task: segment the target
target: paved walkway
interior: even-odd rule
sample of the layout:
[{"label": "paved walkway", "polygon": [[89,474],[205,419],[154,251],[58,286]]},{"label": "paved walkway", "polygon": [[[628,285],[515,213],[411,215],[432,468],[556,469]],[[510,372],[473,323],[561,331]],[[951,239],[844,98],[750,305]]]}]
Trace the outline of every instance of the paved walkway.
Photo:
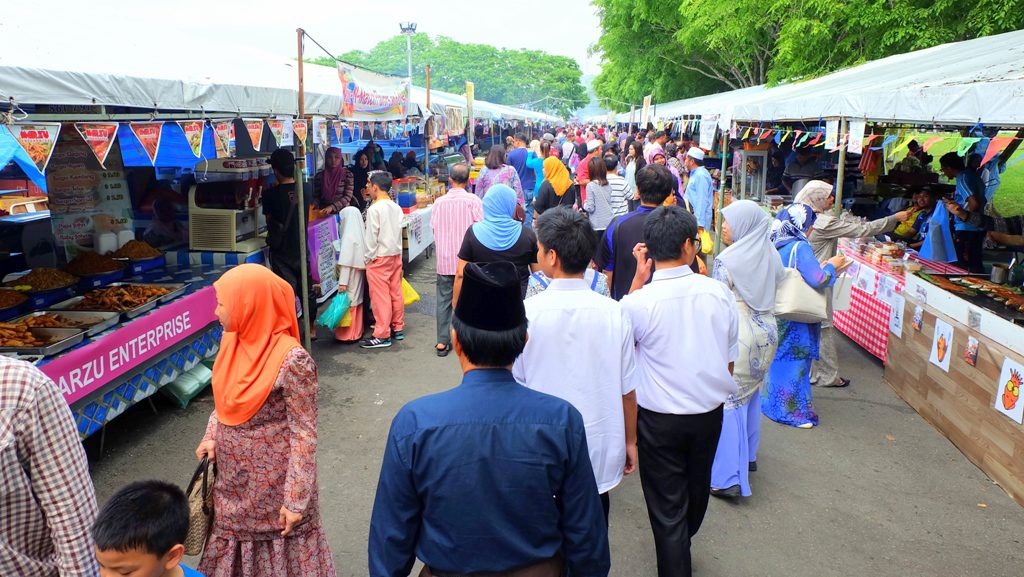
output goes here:
[{"label": "paved walkway", "polygon": [[[841,364],[854,385],[847,389],[815,390],[815,403],[823,424],[814,430],[799,430],[764,422],[758,472],[752,474],[753,497],[733,503],[714,499],[693,550],[697,574],[712,577],[766,576],[807,577],[862,575],[893,576],[1016,576],[1024,573],[1024,511],[881,382],[881,365],[844,338],[839,343]],[[432,352],[434,337],[433,260],[421,260],[406,274],[424,299],[409,309],[406,341],[386,350],[369,352],[323,339],[313,345],[321,378],[319,464],[322,514],[340,576],[366,576],[366,535],[384,442],[392,416],[407,400],[456,385],[460,376],[456,358],[438,359]],[[208,391],[184,411],[158,400],[161,414],[154,416],[145,404],[130,411],[108,428],[105,456],[94,464],[93,476],[101,503],[122,484],[141,478],[158,478],[185,484],[195,465],[193,454],[213,404]],[[612,493],[611,533],[613,576],[655,576],[653,545],[638,476],[632,476]],[[98,438],[87,443],[94,455]]]}]

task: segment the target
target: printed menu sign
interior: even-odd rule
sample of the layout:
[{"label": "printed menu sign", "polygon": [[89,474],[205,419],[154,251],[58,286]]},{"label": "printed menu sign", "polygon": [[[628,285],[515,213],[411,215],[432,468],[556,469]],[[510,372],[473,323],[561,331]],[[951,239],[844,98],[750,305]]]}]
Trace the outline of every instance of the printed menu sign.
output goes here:
[{"label": "printed menu sign", "polygon": [[285,121],[282,119],[269,119],[266,121],[277,146],[282,146],[282,139],[285,127]]},{"label": "printed menu sign", "polygon": [[264,121],[261,119],[242,119],[248,134],[254,150],[259,151],[261,147]]},{"label": "printed menu sign", "polygon": [[297,119],[293,121],[293,129],[295,136],[300,142],[304,143],[306,139],[307,135],[308,127],[307,120],[303,119]]}]

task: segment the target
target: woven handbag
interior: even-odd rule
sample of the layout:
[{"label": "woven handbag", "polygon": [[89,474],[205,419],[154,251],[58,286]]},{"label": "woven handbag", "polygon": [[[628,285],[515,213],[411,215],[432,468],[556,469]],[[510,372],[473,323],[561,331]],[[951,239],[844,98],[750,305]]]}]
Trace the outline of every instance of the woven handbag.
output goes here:
[{"label": "woven handbag", "polygon": [[212,525],[214,515],[212,491],[216,475],[216,465],[205,456],[201,460],[186,490],[186,495],[189,506],[189,527],[184,545],[186,554],[192,556],[200,555],[203,551]]},{"label": "woven handbag", "polygon": [[776,318],[789,321],[811,324],[819,323],[827,319],[827,305],[825,293],[808,285],[800,273],[794,266],[793,262],[796,250],[795,246],[790,255],[789,264],[786,268],[784,278],[778,285],[776,294],[775,313]]}]

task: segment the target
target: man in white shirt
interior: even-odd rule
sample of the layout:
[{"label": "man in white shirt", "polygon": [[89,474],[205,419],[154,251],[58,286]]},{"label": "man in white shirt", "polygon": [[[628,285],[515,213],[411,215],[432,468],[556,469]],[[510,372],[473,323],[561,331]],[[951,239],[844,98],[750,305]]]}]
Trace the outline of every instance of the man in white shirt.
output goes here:
[{"label": "man in white shirt", "polygon": [[568,207],[557,207],[544,212],[535,223],[538,242],[538,265],[543,273],[553,279],[545,291],[525,300],[525,306],[530,329],[530,339],[512,370],[517,381],[532,389],[559,397],[571,403],[583,416],[591,461],[607,523],[610,501],[607,493],[635,470],[637,457],[636,436],[637,403],[634,382],[635,353],[630,321],[618,302],[593,292],[583,277],[596,249],[597,236],[586,217]]},{"label": "man in white shirt", "polygon": [[[637,267],[630,293],[620,301],[632,324],[637,357],[638,442],[641,481],[656,546],[659,577],[691,576],[690,542],[701,524],[709,501],[712,465],[721,431],[724,400],[738,390],[731,373],[738,354],[738,318],[735,297],[723,283],[692,272],[690,267],[700,249],[697,220],[679,206],[662,206],[650,213],[644,226],[644,242],[634,249]],[[653,281],[646,285],[654,265]]]},{"label": "man in white shirt", "polygon": [[385,171],[375,171],[370,174],[368,188],[374,200],[367,210],[365,227],[366,273],[370,299],[375,322],[373,336],[361,342],[360,347],[369,349],[390,347],[393,340],[404,340],[404,301],[402,293],[402,210],[390,197],[392,182],[391,175]]}]

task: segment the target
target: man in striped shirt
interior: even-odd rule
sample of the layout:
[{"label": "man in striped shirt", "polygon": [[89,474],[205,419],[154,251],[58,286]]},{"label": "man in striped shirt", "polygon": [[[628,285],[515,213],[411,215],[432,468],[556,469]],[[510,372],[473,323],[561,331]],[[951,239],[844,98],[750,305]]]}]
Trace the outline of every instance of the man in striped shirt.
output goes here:
[{"label": "man in striped shirt", "polygon": [[450,190],[434,202],[430,220],[435,240],[437,270],[436,293],[437,300],[436,309],[437,339],[436,352],[439,357],[446,357],[451,349],[450,325],[452,313],[452,298],[459,251],[466,232],[473,223],[483,220],[482,200],[474,194],[468,192],[464,189],[468,183],[470,170],[466,163],[458,163],[449,170]]},{"label": "man in striped shirt", "polygon": [[619,162],[616,154],[610,152],[605,154],[604,159],[607,170],[607,180],[611,189],[610,200],[610,207],[613,218],[629,213],[627,197],[627,184],[625,178],[619,175]]}]

